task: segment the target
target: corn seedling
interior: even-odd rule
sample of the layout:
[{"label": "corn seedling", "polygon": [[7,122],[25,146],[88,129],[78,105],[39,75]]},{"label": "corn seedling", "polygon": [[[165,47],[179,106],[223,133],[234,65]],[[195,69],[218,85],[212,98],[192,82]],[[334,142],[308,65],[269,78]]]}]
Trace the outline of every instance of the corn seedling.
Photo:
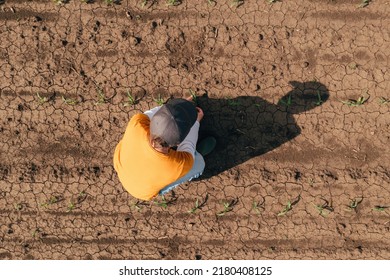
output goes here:
[{"label": "corn seedling", "polygon": [[282,216],[284,215],[292,209],[291,203],[292,202],[288,201],[284,208],[283,208],[281,212],[278,213],[278,216]]},{"label": "corn seedling", "polygon": [[282,98],[279,102],[279,105],[283,105],[287,107],[290,107],[292,104],[292,97],[290,93],[287,98],[287,100],[284,99],[286,98]]},{"label": "corn seedling", "polygon": [[134,96],[132,95],[131,91],[127,91],[127,99],[124,103],[125,108],[127,106],[132,106],[136,104],[136,100]]},{"label": "corn seedling", "polygon": [[199,199],[196,199],[194,207],[189,210],[188,213],[193,214],[199,209]]},{"label": "corn seedling", "polygon": [[79,102],[75,99],[70,98],[66,98],[63,96],[62,95],[62,99],[65,104],[70,105],[77,105],[78,103]]},{"label": "corn seedling", "polygon": [[389,208],[389,206],[385,206],[378,205],[374,206],[373,210],[375,211],[382,212],[386,211],[387,208]]},{"label": "corn seedling", "polygon": [[114,3],[114,0],[104,0],[104,2],[108,5],[110,5]]},{"label": "corn seedling", "polygon": [[96,101],[95,105],[100,105],[106,103],[107,100],[106,99],[105,94],[102,89],[98,87],[97,90],[97,103]]},{"label": "corn seedling", "polygon": [[320,92],[321,91],[317,90],[317,100],[315,104],[316,105],[318,106],[322,104],[323,102],[322,98],[321,97]]},{"label": "corn seedling", "polygon": [[363,198],[358,199],[356,198],[352,200],[351,200],[349,204],[348,206],[347,204],[347,210],[350,211],[355,211],[356,213],[358,205],[363,201]]},{"label": "corn seedling", "polygon": [[262,202],[254,201],[253,200],[252,206],[252,210],[258,214],[260,214],[262,210],[266,209],[265,208],[264,205],[265,201],[264,198]]},{"label": "corn seedling", "polygon": [[334,209],[331,205],[327,200],[323,199],[324,201],[324,203],[320,205],[313,204],[315,208],[319,213],[320,215],[324,217],[328,215],[329,213],[334,211]]},{"label": "corn seedling", "polygon": [[141,4],[140,4],[142,8],[143,8],[149,4],[149,0],[145,0],[141,1]]},{"label": "corn seedling", "polygon": [[40,228],[37,228],[32,232],[32,236],[33,238],[38,237],[43,237],[41,236],[42,230]]},{"label": "corn seedling", "polygon": [[153,99],[159,106],[163,105],[165,101],[164,100],[160,94],[159,94],[157,98],[153,98]]},{"label": "corn seedling", "polygon": [[21,211],[23,208],[23,204],[21,203],[16,203],[15,202],[14,207],[16,211]]},{"label": "corn seedling", "polygon": [[58,5],[65,4],[69,2],[69,0],[53,0],[54,3]]},{"label": "corn seedling", "polygon": [[268,3],[272,4],[280,1],[281,0],[267,0],[268,2]]},{"label": "corn seedling", "polygon": [[74,202],[70,201],[67,207],[67,211],[65,212],[70,212],[74,210],[76,205],[75,204]]},{"label": "corn seedling", "polygon": [[346,101],[341,101],[343,104],[354,107],[360,106],[364,104],[369,99],[369,95],[368,97],[364,97],[363,96],[359,97],[357,100],[351,99],[350,99]]},{"label": "corn seedling", "polygon": [[288,212],[292,210],[292,207],[298,203],[300,201],[301,197],[299,194],[298,197],[293,201],[288,201],[284,208],[276,215],[279,216],[283,216],[288,213]]},{"label": "corn seedling", "polygon": [[370,0],[362,0],[360,5],[357,7],[362,8],[363,8],[369,5],[370,4]]},{"label": "corn seedling", "polygon": [[197,101],[197,97],[195,93],[192,89],[189,89],[190,94],[192,98],[192,100],[196,105]]},{"label": "corn seedling", "polygon": [[208,4],[211,5],[215,6],[216,5],[216,1],[214,0],[208,0]]},{"label": "corn seedling", "polygon": [[230,6],[233,7],[235,6],[237,8],[243,4],[244,4],[244,0],[234,0],[232,1]]},{"label": "corn seedling", "polygon": [[224,216],[227,213],[233,210],[233,207],[238,203],[238,199],[233,199],[232,201],[228,202],[224,202],[222,203],[224,208],[222,209],[224,210],[219,211],[216,215],[220,217],[220,216]]},{"label": "corn seedling", "polygon": [[356,70],[358,66],[355,62],[351,62],[348,66],[350,69],[355,70]]},{"label": "corn seedling", "polygon": [[380,97],[379,100],[379,104],[384,105],[389,104],[390,103],[390,99],[384,98],[385,97]]},{"label": "corn seedling", "polygon": [[200,203],[199,199],[198,198],[196,199],[194,207],[190,209],[190,210],[186,212],[192,214],[193,214],[198,210],[202,208],[206,203],[208,199],[208,194],[206,194],[206,196],[204,200]]},{"label": "corn seedling", "polygon": [[137,200],[137,201],[132,203],[131,206],[133,208],[137,210],[138,212],[142,210],[142,206],[145,206],[145,203],[141,201]]},{"label": "corn seedling", "polygon": [[77,197],[77,202],[78,204],[82,202],[87,198],[87,194],[83,191],[79,193]]},{"label": "corn seedling", "polygon": [[176,6],[181,4],[181,1],[179,0],[167,0],[166,2],[167,6]]},{"label": "corn seedling", "polygon": [[155,201],[154,203],[158,206],[165,208],[167,208],[169,202],[166,200],[164,196],[162,196],[161,201]]},{"label": "corn seedling", "polygon": [[58,202],[59,201],[58,197],[54,196],[51,196],[49,200],[45,202],[40,204],[41,207],[45,207],[45,208]]},{"label": "corn seedling", "polygon": [[47,97],[42,97],[37,91],[37,94],[36,94],[38,98],[38,103],[41,105],[49,100],[48,99]]}]

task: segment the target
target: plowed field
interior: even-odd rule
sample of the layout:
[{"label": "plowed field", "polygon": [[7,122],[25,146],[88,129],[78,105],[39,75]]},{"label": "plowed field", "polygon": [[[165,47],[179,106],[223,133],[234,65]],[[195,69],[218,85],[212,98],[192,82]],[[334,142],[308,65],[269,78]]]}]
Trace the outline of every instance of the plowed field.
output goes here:
[{"label": "plowed field", "polygon": [[[366,7],[359,7],[361,1],[332,0],[263,1],[247,0],[237,5],[232,1],[183,0],[178,6],[168,6],[165,1],[121,1],[111,4],[106,1],[70,1],[59,5],[47,0],[27,1],[5,0],[0,6],[0,259],[390,259],[390,93],[390,2],[386,0],[371,1]],[[173,97],[188,97],[192,91],[198,96],[198,103],[205,113],[200,134],[214,134],[219,146],[207,157],[205,174],[195,181],[183,185],[165,197],[148,203],[135,200],[121,186],[112,164],[113,152],[131,117]]]}]

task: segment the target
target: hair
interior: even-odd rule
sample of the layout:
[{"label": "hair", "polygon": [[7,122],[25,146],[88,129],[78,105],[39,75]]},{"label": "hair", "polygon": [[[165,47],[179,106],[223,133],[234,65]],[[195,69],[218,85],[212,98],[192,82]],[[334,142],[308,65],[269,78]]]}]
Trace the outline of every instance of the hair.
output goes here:
[{"label": "hair", "polygon": [[158,149],[163,148],[167,148],[172,147],[161,138],[156,136],[152,136],[151,134],[150,139],[152,143],[153,143],[154,147]]}]

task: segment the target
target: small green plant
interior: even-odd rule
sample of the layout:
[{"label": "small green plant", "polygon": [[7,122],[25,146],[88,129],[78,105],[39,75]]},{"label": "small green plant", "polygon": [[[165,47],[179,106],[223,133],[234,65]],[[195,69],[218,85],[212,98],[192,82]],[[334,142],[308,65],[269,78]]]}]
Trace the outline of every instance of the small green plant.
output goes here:
[{"label": "small green plant", "polygon": [[382,212],[386,211],[387,208],[389,208],[389,206],[375,205],[377,206],[374,206],[373,210],[375,211]]},{"label": "small green plant", "polygon": [[238,8],[240,6],[244,4],[244,0],[232,0],[231,5],[229,6],[233,7],[234,7],[234,6]]},{"label": "small green plant", "polygon": [[40,204],[41,207],[45,207],[45,208],[58,202],[59,200],[59,198],[55,196],[51,196],[53,197],[50,197],[48,201],[45,202]]},{"label": "small green plant", "polygon": [[344,104],[352,107],[355,107],[363,105],[369,98],[369,95],[368,97],[360,96],[357,100],[351,99],[350,99],[346,101],[340,101]]},{"label": "small green plant", "polygon": [[272,4],[280,1],[281,0],[267,0],[268,2],[268,3]]},{"label": "small green plant", "polygon": [[193,207],[188,211],[186,212],[192,214],[193,214],[198,210],[202,208],[206,203],[208,199],[208,195],[207,193],[205,198],[201,203],[200,200],[197,198],[195,202],[194,207]]},{"label": "small green plant", "polygon": [[31,234],[33,238],[37,237],[41,237],[42,230],[40,228],[36,228],[32,233],[33,234]]},{"label": "small green plant", "polygon": [[127,91],[127,99],[124,103],[125,108],[127,106],[132,106],[136,104],[136,100],[134,96],[133,96],[131,91]]},{"label": "small green plant", "polygon": [[315,104],[316,105],[318,106],[322,104],[323,102],[322,98],[321,97],[320,92],[321,91],[317,90],[317,100]]},{"label": "small green plant", "polygon": [[192,89],[189,89],[190,94],[192,98],[192,100],[196,105],[197,101],[197,97],[195,93]]},{"label": "small green plant", "polygon": [[65,4],[69,2],[69,0],[53,0],[54,3],[58,5]]},{"label": "small green plant", "polygon": [[62,95],[62,99],[64,103],[68,105],[73,105],[71,106],[76,105],[78,104],[78,101],[75,99],[70,98],[66,98],[63,96]]},{"label": "small green plant", "polygon": [[353,70],[356,70],[358,66],[355,62],[350,62],[352,63],[348,64],[348,67]]},{"label": "small green plant", "polygon": [[38,103],[41,105],[49,100],[48,99],[47,97],[42,97],[37,91],[37,95],[36,93],[38,99]]},{"label": "small green plant", "polygon": [[199,199],[197,198],[195,202],[195,203],[194,207],[189,210],[188,213],[193,214],[199,209]]},{"label": "small green plant", "polygon": [[157,98],[153,98],[154,101],[160,106],[164,104],[165,102],[160,93]]},{"label": "small green plant", "polygon": [[233,210],[233,207],[238,203],[238,199],[233,199],[232,201],[228,202],[223,202],[222,204],[224,208],[216,214],[219,217],[223,216],[227,213]]},{"label": "small green plant", "polygon": [[14,207],[16,211],[21,211],[23,208],[23,203],[16,203],[15,202]]},{"label": "small green plant", "polygon": [[363,8],[369,5],[370,4],[370,0],[362,0],[360,5],[357,7],[362,8]]},{"label": "small green plant", "polygon": [[254,201],[253,200],[252,206],[252,210],[258,214],[259,214],[265,209],[264,205],[265,201],[264,197],[262,202]]},{"label": "small green plant", "polygon": [[216,5],[216,1],[214,0],[208,0],[208,4],[211,5],[215,6]]},{"label": "small green plant", "polygon": [[181,1],[179,0],[167,0],[166,2],[167,6],[177,6],[181,4]]},{"label": "small green plant", "polygon": [[291,106],[292,104],[292,97],[290,93],[288,96],[286,101],[285,99],[287,98],[282,98],[279,102],[279,105],[283,105],[287,107],[287,108]]},{"label": "small green plant", "polygon": [[114,0],[104,0],[104,2],[108,5],[112,5],[114,2]]},{"label": "small green plant", "polygon": [[148,5],[149,4],[149,0],[142,0],[140,4],[143,9],[146,5]]},{"label": "small green plant", "polygon": [[363,198],[356,198],[352,200],[351,200],[349,204],[348,206],[347,204],[347,210],[350,211],[355,211],[356,213],[358,205],[363,201]]},{"label": "small green plant", "polygon": [[281,216],[283,216],[284,215],[292,209],[292,206],[290,201],[288,201],[284,208],[276,215]]},{"label": "small green plant", "polygon": [[154,201],[154,203],[158,206],[165,208],[167,208],[168,204],[168,201],[164,198],[166,197],[162,196],[161,201]]},{"label": "small green plant", "polygon": [[379,100],[379,104],[384,105],[389,104],[390,103],[390,99],[384,98],[385,97],[380,97]]},{"label": "small green plant", "polygon": [[324,217],[328,215],[329,213],[334,211],[334,209],[331,204],[327,200],[323,199],[321,199],[325,202],[322,204],[318,204],[320,205],[313,204],[315,208],[319,213],[320,215]]},{"label": "small green plant", "polygon": [[145,206],[145,202],[138,200],[134,202],[132,202],[130,206],[138,211],[138,212],[142,210],[142,206]]},{"label": "small green plant", "polygon": [[71,201],[68,203],[67,210],[66,212],[70,212],[74,210],[76,205],[75,204],[75,203]]},{"label": "small green plant", "polygon": [[103,104],[107,102],[105,94],[103,90],[99,87],[97,87],[97,103],[96,101],[95,105],[99,105]]}]

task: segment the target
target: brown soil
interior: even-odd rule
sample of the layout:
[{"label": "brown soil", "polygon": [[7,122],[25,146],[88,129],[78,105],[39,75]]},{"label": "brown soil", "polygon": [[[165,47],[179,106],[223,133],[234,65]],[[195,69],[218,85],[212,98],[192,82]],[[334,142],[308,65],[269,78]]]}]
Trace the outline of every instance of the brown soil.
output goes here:
[{"label": "brown soil", "polygon": [[[231,6],[230,1],[183,1],[181,5],[168,7],[162,0],[143,7],[135,0],[108,5],[101,1],[88,4],[73,0],[63,5],[56,5],[51,1],[5,1],[0,9],[0,259],[390,259],[390,168],[390,116],[389,112],[390,64],[390,3],[385,0],[372,1],[366,8],[357,8],[361,1],[328,0],[284,1],[270,4],[266,1],[248,0],[238,7]],[[212,133],[218,138],[218,148],[206,158],[206,172],[200,179],[182,186],[166,197],[167,207],[160,202],[142,203],[135,200],[122,188],[112,165],[113,151],[131,115],[157,105],[154,99],[187,96],[191,90],[201,97],[197,100],[206,113],[201,135]],[[358,100],[361,95],[370,98],[361,106],[349,106],[340,102],[350,99]],[[136,105],[124,106],[129,91],[137,100]],[[193,214],[188,213],[197,200],[201,207]],[[230,204],[227,212],[219,215],[224,202]]]}]

